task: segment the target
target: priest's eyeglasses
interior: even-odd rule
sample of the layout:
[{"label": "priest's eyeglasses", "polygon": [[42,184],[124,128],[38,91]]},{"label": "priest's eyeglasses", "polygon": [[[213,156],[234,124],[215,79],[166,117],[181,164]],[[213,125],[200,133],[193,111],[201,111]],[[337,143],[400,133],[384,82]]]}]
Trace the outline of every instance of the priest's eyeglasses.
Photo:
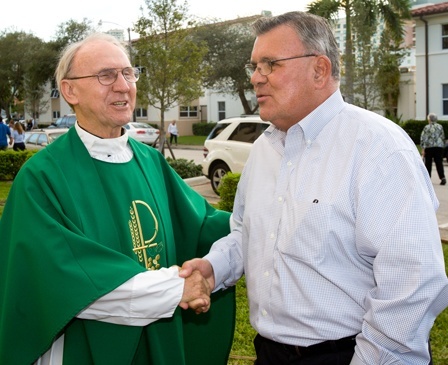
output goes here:
[{"label": "priest's eyeglasses", "polygon": [[311,57],[316,57],[319,55],[313,54],[306,54],[304,55],[286,58],[272,60],[266,59],[264,59],[259,62],[255,64],[246,64],[245,66],[245,70],[248,77],[251,78],[253,74],[254,74],[256,70],[263,76],[267,76],[271,74],[273,70],[272,66],[278,62],[283,61],[302,58]]},{"label": "priest's eyeglasses", "polygon": [[77,77],[67,77],[64,79],[71,80],[75,80],[88,78],[97,77],[99,83],[105,86],[108,86],[112,84],[116,81],[118,77],[118,73],[121,72],[126,81],[131,83],[135,83],[138,81],[140,74],[140,70],[135,67],[128,67],[121,69],[114,69],[116,68],[105,69],[101,71],[97,74]]}]

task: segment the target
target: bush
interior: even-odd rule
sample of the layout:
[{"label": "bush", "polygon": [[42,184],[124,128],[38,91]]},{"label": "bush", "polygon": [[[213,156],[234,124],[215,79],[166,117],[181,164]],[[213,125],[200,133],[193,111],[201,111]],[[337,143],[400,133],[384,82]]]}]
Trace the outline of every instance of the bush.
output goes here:
[{"label": "bush", "polygon": [[180,176],[183,179],[201,176],[203,175],[202,170],[202,165],[195,164],[193,160],[188,161],[188,160],[182,158],[174,160],[170,157],[165,158],[169,164]]},{"label": "bush", "polygon": [[0,181],[8,181],[13,180],[24,163],[37,151],[33,150],[18,151],[9,150],[5,151],[0,151]]},{"label": "bush", "polygon": [[236,193],[238,183],[240,179],[241,173],[234,173],[228,172],[221,180],[218,190],[220,196],[220,200],[218,204],[218,208],[225,211],[232,212],[233,210],[233,205]]},{"label": "bush", "polygon": [[210,122],[212,123],[197,123],[193,124],[192,128],[193,132],[193,135],[200,136],[208,136],[213,128],[216,126],[216,123]]},{"label": "bush", "polygon": [[[416,145],[420,145],[420,139],[423,128],[429,123],[425,120],[425,121],[412,120],[408,120],[403,124],[401,125],[402,127],[407,133]],[[446,139],[447,137],[448,139],[448,121],[438,121],[438,123],[442,125],[444,129]]]}]

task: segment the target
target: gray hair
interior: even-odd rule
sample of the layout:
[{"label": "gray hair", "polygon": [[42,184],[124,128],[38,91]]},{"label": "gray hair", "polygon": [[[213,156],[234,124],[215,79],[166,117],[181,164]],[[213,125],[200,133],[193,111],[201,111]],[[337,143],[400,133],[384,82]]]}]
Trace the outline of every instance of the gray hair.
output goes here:
[{"label": "gray hair", "polygon": [[314,52],[326,56],[330,59],[332,67],[332,77],[336,80],[340,80],[340,58],[339,49],[331,27],[327,20],[319,16],[303,12],[295,11],[285,13],[281,15],[273,17],[263,17],[258,19],[253,25],[256,36],[262,35],[283,24],[291,26],[297,33],[298,37],[302,42],[307,52]]},{"label": "gray hair", "polygon": [[118,47],[129,57],[128,51],[118,39],[108,34],[102,33],[92,33],[82,40],[78,41],[69,45],[62,51],[55,73],[55,77],[58,88],[60,88],[60,84],[63,79],[67,77],[71,70],[73,63],[74,58],[79,50],[88,43],[99,40],[103,40],[110,43],[114,44]]},{"label": "gray hair", "polygon": [[436,114],[435,113],[431,113],[427,115],[429,116],[427,117],[430,122],[432,123],[437,122],[438,118]]}]

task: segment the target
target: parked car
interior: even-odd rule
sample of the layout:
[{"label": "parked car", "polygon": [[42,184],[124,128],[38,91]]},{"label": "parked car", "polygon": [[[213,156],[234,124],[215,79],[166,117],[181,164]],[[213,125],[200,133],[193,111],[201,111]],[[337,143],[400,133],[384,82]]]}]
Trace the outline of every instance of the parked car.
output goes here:
[{"label": "parked car", "polygon": [[153,145],[159,136],[160,132],[159,130],[146,123],[138,122],[131,122],[123,126],[127,129],[129,136],[141,142],[146,144]]},{"label": "parked car", "polygon": [[52,123],[48,128],[52,129],[53,128],[69,128],[73,126],[75,124],[76,120],[76,115],[74,114],[67,114],[62,117],[58,118],[57,121]]},{"label": "parked car", "polygon": [[202,163],[203,174],[210,179],[213,190],[218,194],[217,190],[223,176],[228,172],[241,173],[247,160],[253,143],[263,132],[270,124],[261,120],[259,116],[244,116],[240,117],[231,118],[220,121],[210,133],[204,143],[204,159]]},{"label": "parked car", "polygon": [[25,133],[25,143],[27,149],[43,149],[49,144],[55,141],[59,137],[67,132],[69,130],[66,128],[59,129],[53,128],[46,128],[44,129],[36,129],[29,131]]}]

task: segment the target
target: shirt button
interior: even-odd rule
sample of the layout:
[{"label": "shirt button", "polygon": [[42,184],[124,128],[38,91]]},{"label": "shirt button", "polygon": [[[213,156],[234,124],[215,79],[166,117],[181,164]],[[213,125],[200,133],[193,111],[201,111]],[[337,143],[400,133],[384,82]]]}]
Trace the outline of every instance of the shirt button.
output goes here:
[{"label": "shirt button", "polygon": [[287,166],[292,166],[292,162],[290,161],[288,161],[287,164]]},{"label": "shirt button", "polygon": [[265,271],[264,274],[265,277],[268,277],[269,275],[269,271]]},{"label": "shirt button", "polygon": [[271,239],[274,239],[275,238],[275,234],[273,233],[271,233],[270,236]]},{"label": "shirt button", "polygon": [[262,310],[262,314],[263,316],[267,316],[267,311],[266,310]]},{"label": "shirt button", "polygon": [[283,197],[279,196],[278,199],[279,202],[282,202],[283,201]]}]

